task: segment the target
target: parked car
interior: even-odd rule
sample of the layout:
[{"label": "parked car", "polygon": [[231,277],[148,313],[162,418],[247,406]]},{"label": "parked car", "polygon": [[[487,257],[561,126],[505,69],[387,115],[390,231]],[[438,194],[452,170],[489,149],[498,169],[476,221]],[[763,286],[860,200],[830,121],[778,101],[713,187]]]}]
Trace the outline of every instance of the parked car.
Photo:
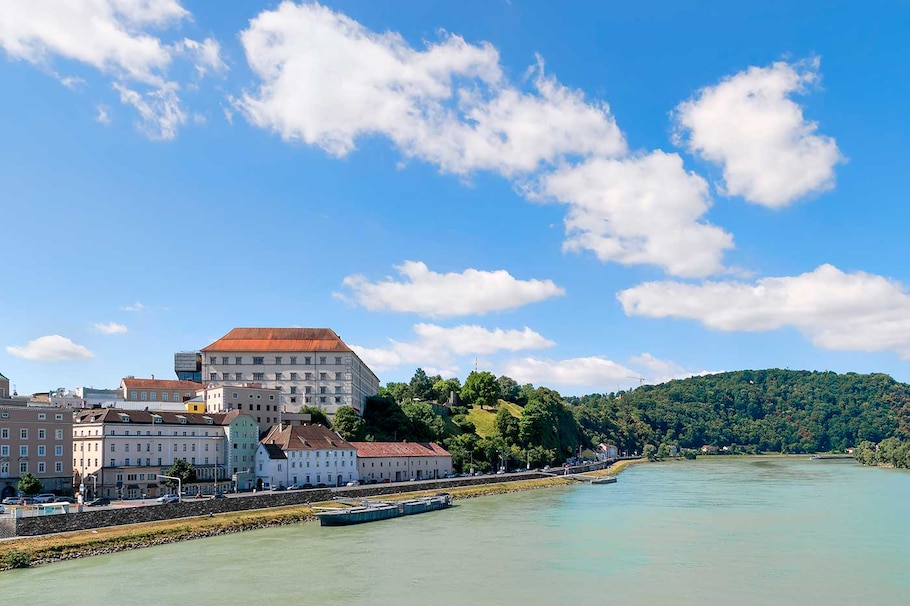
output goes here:
[{"label": "parked car", "polygon": [[313,489],[314,487],[314,485],[310,483],[305,483],[300,486],[301,489]]},{"label": "parked car", "polygon": [[179,503],[180,499],[179,495],[169,494],[168,495],[164,495],[158,498],[157,501],[158,503],[163,504]]},{"label": "parked car", "polygon": [[39,504],[51,502],[55,500],[56,496],[52,493],[41,493],[32,498],[34,498],[34,502]]},{"label": "parked car", "polygon": [[19,503],[21,497],[14,496],[12,497],[7,497],[2,500],[2,504],[7,505],[15,505]]},{"label": "parked car", "polygon": [[300,488],[301,487],[297,484],[293,484],[289,486],[288,485],[287,490],[299,490]]},{"label": "parked car", "polygon": [[315,488],[327,488],[327,485],[324,483],[317,483],[315,486]]},{"label": "parked car", "polygon": [[390,478],[379,479],[379,483],[391,483],[391,482]]},{"label": "parked car", "polygon": [[53,502],[62,503],[66,503],[75,504],[77,500],[71,497],[63,496],[59,496],[55,498]]},{"label": "parked car", "polygon": [[353,480],[346,483],[346,486],[350,487],[359,486],[360,484],[361,483],[357,480]]},{"label": "parked car", "polygon": [[212,495],[211,499],[215,500],[216,499],[223,499],[227,498],[225,494],[221,493],[216,493]]},{"label": "parked car", "polygon": [[271,487],[272,492],[273,491],[284,491],[288,489],[285,486],[281,485],[276,485]]},{"label": "parked car", "polygon": [[100,497],[86,503],[85,506],[105,506],[111,504],[111,500],[106,497]]}]

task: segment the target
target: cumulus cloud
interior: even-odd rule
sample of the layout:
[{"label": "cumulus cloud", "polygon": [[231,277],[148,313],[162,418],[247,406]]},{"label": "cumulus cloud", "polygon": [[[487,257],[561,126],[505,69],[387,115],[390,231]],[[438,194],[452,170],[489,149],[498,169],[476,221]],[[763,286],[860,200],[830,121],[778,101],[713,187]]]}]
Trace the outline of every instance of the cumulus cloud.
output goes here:
[{"label": "cumulus cloud", "polygon": [[526,326],[523,330],[488,329],[474,325],[464,325],[447,328],[432,324],[422,323],[413,326],[416,337],[413,341],[405,342],[389,339],[389,346],[384,348],[367,348],[355,345],[351,346],[366,364],[375,370],[379,371],[404,365],[432,366],[444,368],[451,372],[457,371],[457,366],[452,365],[455,356],[485,355],[503,351],[516,351],[547,348],[555,344]]},{"label": "cumulus cloud", "polygon": [[125,325],[114,322],[108,323],[97,323],[93,324],[93,328],[97,331],[106,334],[122,334],[127,332],[128,330]]},{"label": "cumulus cloud", "polygon": [[93,358],[94,354],[85,347],[74,343],[68,338],[58,335],[48,335],[36,339],[21,347],[9,346],[6,349],[9,354],[24,359],[36,361],[61,361]]},{"label": "cumulus cloud", "polygon": [[144,304],[138,301],[134,303],[134,304],[122,307],[122,311],[133,312],[142,312],[145,308]]},{"label": "cumulus cloud", "polygon": [[680,104],[674,112],[677,141],[691,152],[722,167],[726,194],[743,196],[748,201],[771,207],[782,207],[811,192],[823,191],[834,187],[834,166],[842,159],[834,138],[817,133],[818,123],[805,119],[801,106],[792,99],[792,95],[803,93],[818,80],[818,60],[793,63],[777,62],[768,67],[754,67],[727,78],[717,85],[703,88],[691,99]]},{"label": "cumulus cloud", "polygon": [[[358,304],[371,311],[411,312],[432,317],[445,317],[481,314],[515,308],[552,297],[565,295],[565,291],[550,280],[518,280],[505,270],[487,271],[468,269],[460,273],[451,272],[444,274],[433,272],[422,262],[407,261],[396,268],[404,280],[398,281],[390,277],[382,281],[370,282],[364,276],[354,275],[344,278],[343,284],[353,291],[352,299]],[[347,295],[336,295],[343,299],[348,299]]]},{"label": "cumulus cloud", "polygon": [[624,365],[600,356],[590,356],[560,360],[556,360],[527,357],[508,360],[501,365],[501,372],[521,383],[550,386],[594,388],[601,391],[612,391],[617,384],[629,384],[629,376],[636,373]]},{"label": "cumulus cloud", "polygon": [[669,274],[685,277],[700,277],[721,271],[723,252],[734,245],[730,234],[702,219],[712,204],[707,183],[700,177],[684,169],[681,157],[658,150],[646,155],[621,159],[591,159],[579,165],[565,167],[541,177],[535,195],[557,200],[570,206],[565,222],[567,234],[566,250],[592,250],[601,261],[625,264],[654,264],[665,268]]},{"label": "cumulus cloud", "polygon": [[111,123],[111,119],[109,113],[109,108],[100,104],[96,106],[96,111],[97,111],[95,119],[99,123],[107,125]]},{"label": "cumulus cloud", "polygon": [[826,263],[810,272],[795,276],[762,278],[753,284],[735,281],[710,281],[700,284],[690,284],[671,281],[650,282],[619,292],[617,296],[626,314],[655,318],[679,318],[696,320],[711,328],[726,331],[767,331],[787,327],[796,328],[816,346],[832,350],[877,351],[894,351],[904,359],[910,359],[910,296],[902,285],[885,277],[863,272],[846,272]]},{"label": "cumulus cloud", "polygon": [[[0,4],[0,45],[11,58],[30,62],[52,72],[55,58],[79,62],[112,77],[122,102],[136,108],[140,113],[142,129],[152,138],[173,139],[184,115],[177,92],[180,86],[169,78],[168,71],[174,57],[184,54],[190,55],[198,67],[212,69],[221,65],[217,42],[210,39],[199,42],[187,39],[169,45],[158,34],[162,31],[182,24],[192,17],[177,0],[94,0],[90,2],[34,0],[7,0]],[[75,80],[71,77],[62,77],[64,84]]]},{"label": "cumulus cloud", "polygon": [[497,51],[489,44],[469,44],[459,36],[442,33],[439,41],[415,50],[396,32],[375,33],[343,14],[320,5],[283,2],[277,9],[261,12],[240,36],[249,65],[262,83],[254,92],[245,93],[234,102],[252,124],[278,133],[285,140],[317,145],[334,155],[343,156],[355,148],[357,138],[367,135],[384,135],[408,156],[436,164],[444,171],[462,175],[479,169],[496,171],[505,175],[529,172],[567,156],[618,155],[626,151],[625,141],[605,103],[588,103],[580,91],[569,89],[544,72],[541,60],[528,73],[533,91],[523,91],[504,78]]}]

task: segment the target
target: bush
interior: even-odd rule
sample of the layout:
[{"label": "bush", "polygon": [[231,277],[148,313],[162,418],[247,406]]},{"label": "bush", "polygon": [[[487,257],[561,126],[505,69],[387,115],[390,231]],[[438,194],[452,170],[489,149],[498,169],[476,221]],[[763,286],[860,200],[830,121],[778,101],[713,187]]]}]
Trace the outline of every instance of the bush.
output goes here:
[{"label": "bush", "polygon": [[17,569],[26,568],[30,567],[30,555],[25,552],[17,550],[12,550],[4,556],[3,561],[6,567]]}]

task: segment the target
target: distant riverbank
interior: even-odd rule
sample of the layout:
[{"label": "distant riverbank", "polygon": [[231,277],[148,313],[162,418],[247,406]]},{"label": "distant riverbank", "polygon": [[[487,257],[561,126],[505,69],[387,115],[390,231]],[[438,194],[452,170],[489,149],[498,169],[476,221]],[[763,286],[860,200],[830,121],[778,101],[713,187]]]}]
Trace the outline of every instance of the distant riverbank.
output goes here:
[{"label": "distant riverbank", "polygon": [[[189,540],[316,520],[314,507],[332,504],[325,503],[244,511],[201,517],[176,519],[158,522],[101,528],[89,530],[7,540],[0,542],[0,570],[45,564],[65,560],[106,554]],[[558,476],[548,478],[457,487],[447,490],[455,500],[541,489],[572,484],[571,480]],[[606,469],[584,475],[615,475],[643,459],[618,462]],[[398,500],[431,494],[438,491],[414,491],[382,496],[383,500]]]}]

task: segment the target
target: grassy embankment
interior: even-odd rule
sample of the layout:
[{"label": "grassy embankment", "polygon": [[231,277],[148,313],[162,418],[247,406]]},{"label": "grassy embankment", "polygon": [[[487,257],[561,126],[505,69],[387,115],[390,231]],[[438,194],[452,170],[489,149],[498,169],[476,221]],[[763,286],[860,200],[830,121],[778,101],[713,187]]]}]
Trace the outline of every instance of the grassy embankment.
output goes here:
[{"label": "grassy embankment", "polygon": [[[25,565],[43,564],[61,560],[97,555],[192,539],[315,520],[314,506],[333,506],[333,501],[315,504],[235,512],[206,517],[197,517],[32,537],[19,538],[0,542],[0,570],[12,568],[15,560]],[[459,487],[448,489],[454,499],[461,499],[567,485],[571,481],[558,477]],[[398,500],[434,494],[435,491],[420,491],[382,496],[383,500]],[[621,471],[614,466],[610,473]]]},{"label": "grassy embankment", "polygon": [[495,419],[497,411],[501,407],[506,408],[514,417],[521,418],[522,408],[518,405],[500,400],[496,408],[482,409],[475,406],[468,411],[467,417],[475,426],[477,434],[483,438],[495,433]]}]

